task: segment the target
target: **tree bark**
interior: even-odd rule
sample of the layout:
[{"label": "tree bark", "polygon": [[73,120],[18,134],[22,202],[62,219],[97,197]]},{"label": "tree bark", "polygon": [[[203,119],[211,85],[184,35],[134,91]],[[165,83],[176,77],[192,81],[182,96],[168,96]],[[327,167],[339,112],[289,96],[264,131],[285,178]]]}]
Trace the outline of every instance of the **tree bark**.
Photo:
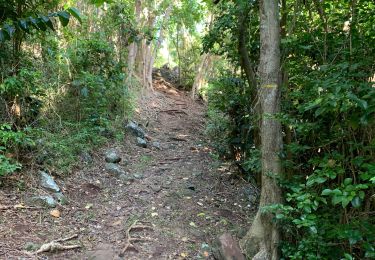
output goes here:
[{"label": "tree bark", "polygon": [[260,5],[260,63],[259,67],[260,85],[258,92],[260,101],[262,114],[261,125],[262,179],[262,188],[259,209],[248,233],[242,241],[242,247],[245,251],[248,257],[253,257],[253,259],[270,259],[275,260],[279,259],[279,254],[278,245],[280,240],[280,236],[278,228],[274,222],[272,214],[263,212],[263,208],[269,205],[276,204],[281,202],[281,190],[276,181],[274,176],[281,174],[281,164],[278,155],[281,149],[282,141],[281,123],[274,119],[275,114],[280,113],[280,32],[279,9],[278,0],[261,0]]},{"label": "tree bark", "polygon": [[[247,26],[249,26],[248,21],[249,16],[250,12],[248,4],[244,8],[240,8],[238,15],[238,50],[240,58],[240,63],[242,68],[245,73],[250,89],[250,101],[253,114],[255,119],[254,124],[253,137],[255,148],[259,149],[261,144],[260,139],[260,120],[257,119],[260,115],[260,105],[258,101],[257,92],[257,83],[256,76],[254,71],[254,67],[250,59],[246,45],[248,38],[248,30]],[[257,183],[261,184],[260,176],[256,176]]]},{"label": "tree bark", "polygon": [[202,88],[207,82],[206,78],[210,71],[212,67],[212,61],[213,57],[209,54],[208,53],[204,53],[201,57],[201,61],[195,76],[194,81],[192,88],[191,95],[192,98],[195,99],[199,96],[199,93]]},{"label": "tree bark", "polygon": [[[142,85],[147,88],[152,88],[152,71],[155,59],[159,50],[164,39],[164,27],[166,23],[168,23],[172,9],[172,3],[167,8],[162,19],[161,27],[159,29],[159,36],[155,43],[153,44],[146,39],[144,39],[138,44],[136,57],[135,61],[137,77]],[[149,28],[150,31],[152,31],[155,25],[155,21],[157,20],[156,11],[159,7],[148,9],[150,8],[144,8],[141,3],[139,8],[142,20],[138,22],[141,26]],[[145,9],[148,13],[142,15],[142,11],[144,12]]]},{"label": "tree bark", "polygon": [[[133,42],[129,45],[128,50],[127,74],[126,83],[129,84],[129,82],[134,75],[133,76],[134,72],[136,58],[138,50],[138,44],[137,42]],[[141,13],[141,0],[136,0],[135,5],[135,23],[138,25],[140,21]]]}]

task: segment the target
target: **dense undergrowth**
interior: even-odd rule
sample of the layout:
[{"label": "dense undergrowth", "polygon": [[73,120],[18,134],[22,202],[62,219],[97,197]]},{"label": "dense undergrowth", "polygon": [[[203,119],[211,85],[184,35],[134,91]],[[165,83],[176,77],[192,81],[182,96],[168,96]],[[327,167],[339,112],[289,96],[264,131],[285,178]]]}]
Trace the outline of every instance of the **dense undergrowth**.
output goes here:
[{"label": "dense undergrowth", "polygon": [[[202,1],[183,1],[175,5],[170,1],[158,1],[163,10],[159,10],[149,1],[109,1],[72,1],[80,4],[83,14],[79,16],[76,9],[54,12],[63,8],[61,1],[16,1],[1,2],[0,32],[0,177],[16,172],[23,166],[35,166],[59,173],[68,173],[79,161],[79,157],[111,139],[120,139],[123,122],[132,112],[132,91],[136,84],[128,79],[127,68],[128,47],[134,42],[138,44],[142,60],[135,61],[135,73],[145,74],[145,70],[139,69],[156,49],[160,42],[163,29],[168,29],[167,47],[175,49],[155,64],[163,64],[171,58],[178,66],[178,83],[189,89],[194,84],[197,69],[215,71],[206,89],[200,89],[201,95],[208,99],[208,135],[212,136],[213,143],[222,158],[234,160],[248,180],[261,185],[259,103],[257,98],[259,49],[259,1],[240,0],[207,2],[213,14],[207,21],[209,32],[200,42],[197,23],[203,21]],[[263,210],[274,213],[274,221],[279,224],[283,237],[280,247],[283,259],[369,259],[375,257],[374,197],[375,179],[375,114],[374,59],[375,55],[374,14],[375,7],[373,1],[317,1],[281,0],[281,86],[282,113],[276,116],[283,126],[283,147],[279,157],[283,164],[283,177],[277,180],[283,190],[283,204],[269,206]],[[205,63],[199,68],[199,59],[206,56],[199,52],[201,44],[214,62],[213,69]],[[165,25],[161,12],[171,11]],[[69,21],[71,13],[78,21]],[[137,11],[136,3],[141,3],[142,8]],[[55,32],[46,30],[53,27]]]},{"label": "dense undergrowth", "polygon": [[[34,165],[58,173],[67,173],[80,162],[79,156],[114,138],[122,139],[121,130],[123,122],[132,112],[132,95],[125,81],[125,64],[116,51],[116,43],[112,39],[117,32],[115,27],[111,31],[105,23],[114,17],[115,10],[111,9],[107,14],[95,17],[82,16],[84,23],[63,28],[56,22],[57,31],[37,32],[31,35],[21,34],[18,39],[24,47],[15,51],[15,41],[0,42],[1,77],[0,86],[0,176],[10,174],[25,165],[29,166]],[[39,5],[38,10],[25,10],[24,16],[31,15],[35,12],[45,13],[52,8],[57,8],[57,1],[53,7],[51,4]]]},{"label": "dense undergrowth", "polygon": [[[282,35],[283,66],[282,113],[277,116],[283,125],[284,144],[283,153],[279,155],[284,167],[284,177],[278,180],[284,191],[284,204],[268,206],[265,211],[272,211],[284,234],[281,245],[283,259],[369,259],[375,257],[374,189],[375,185],[375,105],[374,70],[375,45],[373,30],[373,3],[365,0],[354,7],[341,1],[331,1],[322,7],[329,19],[327,23],[329,30],[324,32],[319,15],[312,3],[298,6],[292,1],[286,1],[283,12],[292,22],[285,24],[288,35]],[[257,127],[256,100],[249,100],[251,89],[244,74],[227,70],[218,78],[212,80],[208,90],[210,124],[208,130],[222,156],[236,160],[251,180],[256,178],[260,171],[258,146],[254,137]],[[239,10],[246,8],[250,14],[246,22],[250,39],[246,48],[256,69],[258,40],[257,31],[251,28],[257,28],[257,3],[245,4],[242,0],[234,3],[222,3],[217,9],[218,15],[209,34],[205,38],[205,46],[212,52],[222,56],[233,66],[240,67],[238,48]],[[350,22],[350,29],[343,27],[348,18]]]}]

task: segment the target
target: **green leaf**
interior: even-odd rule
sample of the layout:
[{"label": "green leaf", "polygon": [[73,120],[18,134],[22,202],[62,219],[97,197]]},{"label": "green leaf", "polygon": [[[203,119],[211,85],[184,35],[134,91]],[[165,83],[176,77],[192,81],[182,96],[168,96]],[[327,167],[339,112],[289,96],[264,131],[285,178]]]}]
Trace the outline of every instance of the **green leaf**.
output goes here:
[{"label": "green leaf", "polygon": [[354,94],[350,92],[348,95],[348,97],[352,100],[359,106],[363,109],[366,110],[368,107],[368,103],[366,101],[359,98]]},{"label": "green leaf", "polygon": [[0,42],[3,42],[10,39],[10,38],[7,32],[6,32],[2,29],[0,29]]},{"label": "green leaf", "polygon": [[349,204],[351,200],[350,197],[342,197],[341,199],[342,207],[344,208]]},{"label": "green leaf", "polygon": [[311,226],[310,228],[309,226],[310,231],[315,234],[317,234],[317,228],[315,226]]},{"label": "green leaf", "polygon": [[38,23],[37,20],[32,17],[30,17],[29,16],[28,21],[33,27],[34,25],[34,28],[39,29]]},{"label": "green leaf", "polygon": [[77,8],[73,7],[71,7],[65,10],[68,12],[74,17],[81,23],[82,23],[82,18],[80,12]]},{"label": "green leaf", "polygon": [[324,196],[332,194],[332,190],[330,189],[324,189],[321,194],[322,195]]},{"label": "green leaf", "polygon": [[40,17],[41,19],[50,29],[55,30],[53,26],[53,24],[50,18],[46,16],[42,16]]},{"label": "green leaf", "polygon": [[27,32],[29,32],[27,21],[23,19],[22,19],[18,21],[18,26],[23,30]]},{"label": "green leaf", "polygon": [[352,178],[346,178],[344,181],[344,185],[348,185],[352,183]]},{"label": "green leaf", "polygon": [[361,206],[361,199],[357,196],[353,198],[351,202],[352,206],[355,208],[357,208]]},{"label": "green leaf", "polygon": [[333,205],[337,205],[338,203],[342,202],[342,196],[333,196],[332,201]]},{"label": "green leaf", "polygon": [[58,16],[61,23],[64,27],[68,25],[70,17],[70,14],[66,11],[61,11],[57,13],[57,17]]},{"label": "green leaf", "polygon": [[364,191],[360,191],[359,194],[359,198],[363,200],[365,197],[365,192]]},{"label": "green leaf", "polygon": [[37,27],[39,30],[46,31],[47,29],[47,27],[42,18],[37,18],[36,21]]},{"label": "green leaf", "polygon": [[3,30],[4,30],[8,33],[9,37],[10,38],[11,38],[15,31],[15,28],[14,27],[7,24],[8,25],[3,26]]}]

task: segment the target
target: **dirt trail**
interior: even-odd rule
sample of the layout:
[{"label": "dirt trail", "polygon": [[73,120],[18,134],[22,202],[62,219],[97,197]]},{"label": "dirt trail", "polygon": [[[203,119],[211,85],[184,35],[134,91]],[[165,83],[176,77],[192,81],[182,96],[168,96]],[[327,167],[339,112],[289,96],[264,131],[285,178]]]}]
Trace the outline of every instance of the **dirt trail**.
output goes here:
[{"label": "dirt trail", "polygon": [[[135,119],[143,125],[151,141],[158,141],[162,149],[137,147],[134,135],[127,134],[125,142],[112,144],[98,150],[93,164],[87,166],[66,178],[56,180],[69,200],[69,204],[57,207],[61,214],[60,218],[51,217],[48,209],[20,209],[0,210],[0,259],[32,259],[25,249],[26,243],[42,244],[52,240],[78,234],[78,238],[65,244],[82,244],[82,249],[70,250],[40,254],[38,259],[208,259],[212,259],[213,242],[222,232],[230,231],[236,238],[243,236],[255,209],[248,198],[254,191],[248,183],[231,175],[229,167],[212,158],[204,133],[205,107],[201,104],[193,101],[184,93],[159,83],[155,91],[146,92],[139,102]],[[115,148],[123,159],[120,164],[126,172],[137,175],[134,181],[128,183],[104,171],[104,151],[109,148]],[[26,196],[37,193],[37,181],[30,180],[31,185],[35,188],[24,194],[9,190],[0,190],[0,204],[15,205],[22,202]],[[124,253],[120,256],[128,241],[127,232],[132,225],[136,229],[130,229],[130,236],[136,238]]]}]

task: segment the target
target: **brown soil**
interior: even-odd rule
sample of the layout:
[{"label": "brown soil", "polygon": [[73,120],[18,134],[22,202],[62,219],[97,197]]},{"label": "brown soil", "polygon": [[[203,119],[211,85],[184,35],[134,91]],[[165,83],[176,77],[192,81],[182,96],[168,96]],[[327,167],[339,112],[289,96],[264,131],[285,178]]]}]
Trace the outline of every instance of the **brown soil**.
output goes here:
[{"label": "brown soil", "polygon": [[[136,112],[136,120],[143,124],[149,138],[160,143],[162,149],[136,147],[135,137],[126,133],[125,143],[114,143],[100,149],[94,154],[94,163],[88,165],[64,178],[55,178],[69,200],[69,204],[56,207],[61,213],[60,218],[51,217],[49,208],[17,209],[11,207],[24,202],[25,198],[34,194],[40,195],[44,192],[38,186],[38,181],[28,176],[27,191],[21,192],[17,190],[17,179],[13,180],[13,187],[0,190],[0,259],[124,259],[213,259],[214,240],[221,234],[228,231],[238,238],[243,236],[255,211],[255,206],[250,203],[248,195],[254,192],[254,188],[248,183],[232,174],[229,166],[213,158],[213,153],[204,135],[205,119],[205,106],[190,99],[187,94],[162,84],[158,84],[155,90],[143,94]],[[138,174],[138,178],[129,184],[104,171],[104,151],[109,148],[115,148],[123,159],[119,164],[130,174]],[[80,244],[82,249],[76,249],[44,253],[33,256],[24,248],[27,243],[41,245],[56,239],[68,237],[78,233],[77,239],[64,242],[64,245]],[[121,257],[120,255],[129,240],[127,230],[131,238],[136,238]]]}]

